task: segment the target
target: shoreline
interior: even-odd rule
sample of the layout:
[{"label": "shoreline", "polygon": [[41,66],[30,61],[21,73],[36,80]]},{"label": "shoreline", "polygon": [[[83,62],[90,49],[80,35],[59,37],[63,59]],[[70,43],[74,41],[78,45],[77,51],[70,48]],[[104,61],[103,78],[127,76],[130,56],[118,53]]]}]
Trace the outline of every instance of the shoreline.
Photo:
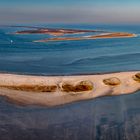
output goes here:
[{"label": "shoreline", "polygon": [[[109,74],[118,73],[125,72],[123,71],[111,71],[107,72],[109,71],[105,72],[95,72],[81,73],[73,73],[67,74],[69,73],[65,74],[51,74],[39,73],[35,73],[21,72],[12,72],[4,71],[0,71],[0,75],[3,74],[19,75],[24,76],[24,75],[29,76],[38,76],[49,77],[53,77],[68,76],[80,76],[95,75],[100,75]],[[134,69],[130,70],[126,70],[124,71],[126,72],[130,72],[134,71],[135,72],[139,72],[140,70]]]},{"label": "shoreline", "polygon": [[69,103],[84,100],[92,99],[103,96],[113,96],[133,93],[139,90],[140,90],[140,83],[138,77],[140,75],[137,75],[140,71],[132,71],[130,72],[122,72],[103,74],[90,75],[86,75],[60,76],[34,76],[26,75],[8,74],[4,74],[0,73],[0,96],[3,96],[7,98],[11,101],[16,104],[25,105],[33,105],[46,106],[50,107]]}]

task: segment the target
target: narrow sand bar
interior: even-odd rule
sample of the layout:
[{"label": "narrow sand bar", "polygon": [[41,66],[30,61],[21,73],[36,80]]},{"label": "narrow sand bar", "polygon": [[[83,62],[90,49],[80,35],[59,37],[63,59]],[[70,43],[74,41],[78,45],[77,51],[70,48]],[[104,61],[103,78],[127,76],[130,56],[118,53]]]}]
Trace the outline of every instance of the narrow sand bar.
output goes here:
[{"label": "narrow sand bar", "polygon": [[104,33],[97,35],[86,36],[78,37],[61,37],[46,39],[33,41],[36,42],[41,42],[56,41],[67,41],[82,40],[89,40],[93,39],[91,40],[96,39],[104,39],[119,38],[130,38],[138,36],[135,34],[129,33],[117,32],[119,33],[115,32],[113,33]]},{"label": "narrow sand bar", "polygon": [[132,72],[123,72],[107,74],[94,75],[90,75],[68,76],[28,76],[24,75],[6,74],[0,74],[0,96],[4,96],[5,97],[14,103],[20,104],[23,105],[32,105],[53,106],[60,105],[77,101],[91,99],[98,97],[105,96],[109,96],[127,94],[134,93],[134,92],[139,90],[140,88],[140,71],[136,71]]}]

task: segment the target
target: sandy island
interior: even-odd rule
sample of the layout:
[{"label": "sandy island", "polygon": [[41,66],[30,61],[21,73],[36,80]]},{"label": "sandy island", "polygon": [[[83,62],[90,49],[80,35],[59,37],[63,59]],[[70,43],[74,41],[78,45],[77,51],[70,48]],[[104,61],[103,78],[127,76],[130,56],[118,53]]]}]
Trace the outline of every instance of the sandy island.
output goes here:
[{"label": "sandy island", "polygon": [[[58,36],[57,37],[53,37],[45,39],[40,40],[36,40],[33,42],[40,42],[57,41],[64,41],[81,40],[98,39],[117,38],[127,38],[136,37],[137,35],[132,33],[122,32],[110,32],[98,30],[85,30],[81,29],[83,30],[73,29],[67,29],[59,28],[61,29],[49,28],[43,28],[35,27],[37,28],[32,30],[28,30],[18,31],[13,34],[46,34],[54,36]],[[83,36],[79,37],[61,37],[64,36],[66,34],[83,34]],[[85,33],[97,33],[99,34],[95,35],[84,36]]]},{"label": "sandy island", "polygon": [[6,74],[0,74],[0,96],[3,96],[14,103],[24,105],[32,105],[53,106],[60,105],[77,101],[91,99],[103,96],[109,96],[127,94],[134,93],[134,92],[139,90],[140,88],[140,72],[136,71],[137,72],[123,72],[107,74],[95,75],[90,75],[68,76],[28,76],[24,75]]},{"label": "sandy island", "polygon": [[87,36],[79,37],[62,37],[54,38],[39,40],[33,42],[41,42],[56,41],[67,41],[70,40],[68,41],[77,40],[82,40],[97,39],[102,39],[117,38],[127,38],[136,37],[136,34],[128,33],[124,33],[120,32],[116,33],[115,32],[113,33],[107,33],[96,35]]},{"label": "sandy island", "polygon": [[[122,32],[110,32],[99,30],[85,30],[81,29],[83,30],[75,29],[67,29],[59,28],[61,29],[57,28],[59,29],[51,28],[47,28],[31,27],[33,28],[32,30],[28,30],[18,31],[13,34],[46,34],[54,36],[58,36],[57,37],[53,37],[45,39],[40,40],[36,40],[32,42],[40,42],[57,41],[65,41],[82,40],[97,39],[101,39],[116,38],[127,38],[136,37],[137,35],[132,33]],[[64,37],[65,34],[83,34],[83,36],[77,37]],[[85,33],[99,33],[95,35],[93,35],[85,36]]]},{"label": "sandy island", "polygon": [[86,30],[72,29],[65,29],[61,28],[63,29],[59,28],[61,29],[49,28],[40,28],[38,27],[37,29],[29,30],[18,31],[13,34],[47,34],[55,36],[62,36],[66,34],[74,34],[89,33],[99,32],[103,32],[105,31],[91,30]]}]

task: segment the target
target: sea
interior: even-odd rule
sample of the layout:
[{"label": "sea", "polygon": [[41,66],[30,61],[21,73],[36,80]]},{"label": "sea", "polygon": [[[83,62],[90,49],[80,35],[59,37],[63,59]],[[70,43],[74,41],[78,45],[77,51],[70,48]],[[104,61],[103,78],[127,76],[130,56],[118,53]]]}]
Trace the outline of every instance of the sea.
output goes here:
[{"label": "sea", "polygon": [[[125,71],[135,71],[140,70],[140,25],[111,25],[71,24],[41,24],[37,25],[27,25],[23,27],[17,26],[0,26],[0,73],[11,73],[31,75],[42,75],[46,76],[59,75],[72,75],[95,74],[118,72]],[[133,94],[110,97],[105,97],[84,101],[77,102],[55,107],[27,106],[19,106],[7,101],[4,97],[0,97],[0,140],[140,140],[140,91]],[[13,34],[14,32],[24,30],[29,30],[28,26],[33,26],[51,28],[82,29],[116,32],[128,32],[137,34],[137,37],[131,38],[98,39],[92,40],[64,41],[42,42],[33,42],[36,40],[50,38],[50,35],[32,34],[29,35]],[[80,35],[76,34],[72,36],[82,36]],[[65,36],[71,36],[70,34]]]}]

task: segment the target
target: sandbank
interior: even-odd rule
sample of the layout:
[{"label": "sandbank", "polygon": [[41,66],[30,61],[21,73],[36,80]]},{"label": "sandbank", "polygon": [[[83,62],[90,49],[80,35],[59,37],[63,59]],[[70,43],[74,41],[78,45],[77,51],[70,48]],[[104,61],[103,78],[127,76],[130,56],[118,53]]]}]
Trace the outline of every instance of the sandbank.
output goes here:
[{"label": "sandbank", "polygon": [[41,42],[56,41],[67,41],[82,40],[97,39],[102,39],[117,38],[130,38],[138,36],[136,34],[128,33],[124,33],[120,32],[116,33],[115,32],[113,33],[107,33],[96,35],[87,36],[77,37],[61,37],[46,39],[33,41],[36,42]]},{"label": "sandbank", "polygon": [[51,107],[52,106],[60,105],[77,101],[86,100],[95,98],[103,96],[110,96],[126,94],[134,93],[140,89],[140,85],[139,76],[135,75],[140,72],[140,71],[134,71],[132,72],[122,72],[106,74],[88,75],[66,76],[31,76],[27,75],[5,74],[0,73],[0,96],[3,96],[14,103],[22,105],[38,105]]}]

